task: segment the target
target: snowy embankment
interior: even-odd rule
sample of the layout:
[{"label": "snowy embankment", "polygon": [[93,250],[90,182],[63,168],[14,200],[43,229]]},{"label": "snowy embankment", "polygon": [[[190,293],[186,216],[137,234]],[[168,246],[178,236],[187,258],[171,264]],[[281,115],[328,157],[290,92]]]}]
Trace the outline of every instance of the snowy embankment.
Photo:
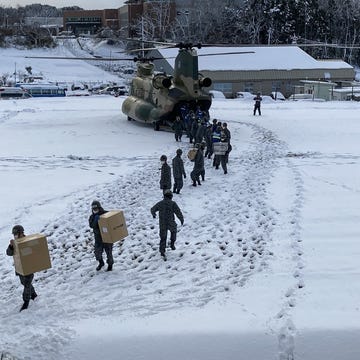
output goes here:
[{"label": "snowy embankment", "polygon": [[[163,262],[158,253],[158,226],[149,213],[150,207],[162,197],[159,188],[159,157],[163,153],[172,159],[178,146],[186,152],[190,146],[186,140],[177,144],[170,132],[155,132],[149,127],[127,120],[121,112],[121,99],[110,97],[93,97],[80,99],[27,100],[2,102],[0,112],[2,200],[0,236],[2,249],[6,248],[13,223],[22,223],[28,233],[41,231],[48,235],[53,265],[51,270],[36,274],[35,288],[40,295],[25,313],[17,313],[21,300],[21,289],[12,267],[12,261],[2,253],[0,267],[2,273],[0,314],[2,333],[0,348],[21,358],[42,359],[169,359],[287,359],[358,359],[360,355],[357,339],[360,334],[358,268],[359,178],[360,163],[358,103],[300,103],[263,104],[263,117],[252,117],[252,103],[235,100],[214,101],[211,116],[227,122],[232,134],[233,151],[230,156],[228,176],[212,167],[210,160],[206,160],[206,180],[201,187],[192,188],[189,176],[193,164],[185,160],[187,178],[181,195],[174,197],[185,215],[185,225],[179,229],[176,251],[168,250],[168,262]],[[106,209],[120,208],[125,211],[130,236],[114,247],[115,263],[113,273],[96,272],[92,246],[93,238],[87,223],[91,201],[96,198],[101,201]]]},{"label": "snowy embankment", "polygon": [[[1,65],[0,74],[4,75],[14,82],[19,81],[25,74],[29,75],[25,68],[31,67],[33,75],[43,77],[44,81],[58,82],[62,84],[85,83],[89,85],[93,85],[99,83],[113,82],[118,83],[126,83],[127,79],[112,74],[102,69],[110,68],[121,63],[124,67],[129,66],[133,66],[133,61],[114,62],[104,61],[83,61],[71,59],[77,57],[93,57],[88,52],[81,49],[77,41],[71,39],[69,40],[62,40],[60,46],[52,49],[44,48],[27,49],[23,50],[14,48],[8,49],[0,48]],[[106,53],[102,53],[102,47],[93,53],[105,57],[109,57]],[[66,57],[69,59],[49,59],[45,57]],[[117,52],[123,49],[114,47],[113,52],[118,56]]]}]

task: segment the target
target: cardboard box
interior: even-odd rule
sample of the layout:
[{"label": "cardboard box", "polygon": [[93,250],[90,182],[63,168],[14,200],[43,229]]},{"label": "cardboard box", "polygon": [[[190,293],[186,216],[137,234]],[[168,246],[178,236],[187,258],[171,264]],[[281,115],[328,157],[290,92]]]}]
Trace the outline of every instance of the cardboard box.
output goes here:
[{"label": "cardboard box", "polygon": [[188,157],[191,161],[194,160],[197,152],[197,149],[193,148],[195,149],[190,149],[187,155]]},{"label": "cardboard box", "polygon": [[228,149],[228,143],[226,142],[216,142],[218,143],[213,143],[213,151],[214,155],[225,155]]},{"label": "cardboard box", "polygon": [[122,211],[113,210],[115,211],[110,211],[100,216],[99,222],[98,222],[103,242],[106,243],[114,243],[123,239],[128,236],[128,232],[124,215]]},{"label": "cardboard box", "polygon": [[15,240],[14,253],[13,257],[16,272],[22,275],[27,275],[44,270],[51,268],[51,262],[48,247],[46,236],[42,234],[33,234]]}]

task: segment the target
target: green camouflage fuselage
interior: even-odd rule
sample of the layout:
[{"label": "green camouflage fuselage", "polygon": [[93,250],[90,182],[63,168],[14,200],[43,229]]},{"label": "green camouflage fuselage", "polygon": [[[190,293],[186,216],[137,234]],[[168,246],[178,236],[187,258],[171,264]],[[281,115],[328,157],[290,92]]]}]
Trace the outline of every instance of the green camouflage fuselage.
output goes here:
[{"label": "green camouflage fuselage", "polygon": [[130,95],[123,103],[122,110],[129,118],[143,122],[168,124],[172,122],[179,113],[180,106],[185,103],[189,104],[190,109],[195,109],[198,104],[204,110],[208,110],[211,105],[211,98],[208,92],[204,91],[204,87],[211,86],[211,80],[202,78],[198,72],[198,59],[196,50],[190,49],[181,49],[175,60],[174,78],[161,73],[155,75],[153,72],[154,65],[151,63],[139,63],[137,75],[132,81],[130,89]]}]

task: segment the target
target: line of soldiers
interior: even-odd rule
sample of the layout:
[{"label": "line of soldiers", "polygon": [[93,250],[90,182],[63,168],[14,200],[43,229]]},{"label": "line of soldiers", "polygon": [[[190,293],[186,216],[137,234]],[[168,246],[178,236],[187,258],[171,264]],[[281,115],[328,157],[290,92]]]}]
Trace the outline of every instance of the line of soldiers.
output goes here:
[{"label": "line of soldiers", "polygon": [[[183,153],[181,149],[176,149],[176,155],[172,160],[174,183],[172,190],[171,173],[171,169],[167,162],[167,158],[165,154],[160,157],[161,165],[160,187],[163,191],[163,199],[155,204],[150,210],[154,219],[159,212],[159,233],[160,239],[159,248],[160,254],[166,262],[165,248],[166,249],[167,232],[170,231],[170,249],[175,250],[175,246],[177,231],[177,225],[175,221],[175,215],[183,226],[185,218],[176,202],[172,200],[173,193],[180,194],[186,174],[183,161],[181,157]],[[221,164],[225,174],[227,173],[227,168],[228,156],[231,149],[230,141],[231,135],[226,123],[221,124],[215,118],[212,125],[202,121],[195,136],[197,142],[195,146],[197,149],[196,154],[193,160],[194,167],[190,175],[193,182],[192,186],[202,185],[200,180],[205,181],[205,174],[204,157],[210,159],[214,151],[214,144],[218,142],[224,142],[228,143],[228,151],[223,155],[215,154],[213,164],[217,170]],[[113,255],[113,244],[103,242],[98,222],[101,215],[106,213],[101,204],[98,200],[94,200],[91,205],[91,214],[89,218],[89,226],[93,229],[95,241],[94,246],[94,252],[95,258],[98,262],[97,271],[100,271],[104,267],[103,252],[105,251],[108,265],[106,271],[112,271],[114,262]],[[28,308],[30,300],[35,300],[37,294],[32,284],[34,278],[34,274],[30,274],[26,276],[16,273],[19,277],[21,283],[24,287],[23,294],[23,302],[20,312]],[[6,251],[7,256],[14,256],[14,241],[25,236],[24,229],[21,225],[15,225],[12,230],[13,237]],[[199,133],[199,128],[204,130]],[[190,143],[193,139],[190,136]],[[177,140],[181,140],[181,136]]]},{"label": "line of soldiers", "polygon": [[[180,149],[176,149],[176,155],[172,160],[172,164],[174,183],[172,188],[171,168],[167,161],[167,155],[161,155],[160,160],[161,163],[160,188],[163,192],[164,199],[156,204],[151,209],[151,213],[154,218],[159,211],[159,226],[160,230],[159,234],[160,238],[159,250],[162,257],[166,260],[166,255],[165,255],[167,232],[170,231],[170,248],[175,251],[175,245],[177,229],[177,225],[175,221],[175,215],[179,220],[183,226],[184,221],[184,217],[178,205],[172,199],[174,194],[180,194],[186,174],[183,161],[181,157],[184,152]],[[202,120],[198,122],[195,115],[192,121],[198,124],[195,137],[189,134],[190,144],[195,139],[195,146],[197,150],[195,156],[192,160],[195,164],[190,174],[191,180],[194,187],[201,185],[201,181],[205,181],[205,169],[204,158],[210,159],[214,153],[213,165],[217,170],[221,164],[225,174],[227,174],[227,166],[229,154],[232,148],[230,143],[231,135],[226,123],[222,124],[215,119],[212,124]],[[180,117],[177,117],[173,126],[176,141],[181,141],[183,125]],[[223,153],[214,152],[217,143],[227,144],[226,149]]]},{"label": "line of soldiers", "polygon": [[198,105],[195,110],[189,108],[188,104],[183,104],[180,108],[180,115],[176,116],[172,129],[174,130],[175,140],[180,142],[182,137],[184,129],[188,138],[189,137],[191,143],[201,143],[205,133],[206,124],[209,120],[209,112],[201,109]]}]

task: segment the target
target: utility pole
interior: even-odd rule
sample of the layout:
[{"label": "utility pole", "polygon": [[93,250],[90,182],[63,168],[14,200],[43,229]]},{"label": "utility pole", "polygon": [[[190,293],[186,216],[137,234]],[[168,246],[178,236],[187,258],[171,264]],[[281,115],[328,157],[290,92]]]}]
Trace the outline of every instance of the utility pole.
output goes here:
[{"label": "utility pole", "polygon": [[145,56],[144,49],[144,18],[142,15],[141,20],[141,31],[142,47],[142,58],[146,57]]}]

